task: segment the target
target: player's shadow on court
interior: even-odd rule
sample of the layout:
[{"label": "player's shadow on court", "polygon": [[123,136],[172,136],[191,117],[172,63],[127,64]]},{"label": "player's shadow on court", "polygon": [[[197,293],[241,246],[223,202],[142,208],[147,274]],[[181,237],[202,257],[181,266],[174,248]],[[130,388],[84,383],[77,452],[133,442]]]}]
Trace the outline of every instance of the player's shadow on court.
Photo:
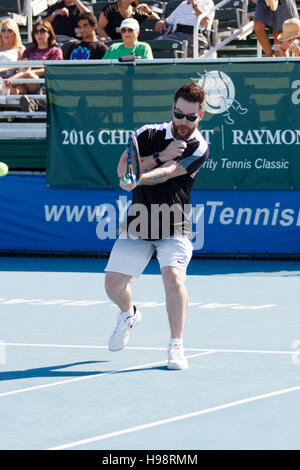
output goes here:
[{"label": "player's shadow on court", "polygon": [[120,374],[134,372],[140,372],[154,370],[160,370],[164,371],[169,370],[166,363],[166,365],[156,366],[150,367],[152,366],[147,367],[143,367],[139,368],[139,367],[126,370],[115,371],[114,373],[116,374]]},{"label": "player's shadow on court", "polygon": [[86,361],[84,362],[78,362],[66,364],[55,366],[50,366],[39,368],[23,370],[12,371],[0,372],[0,381],[4,381],[22,379],[26,378],[47,377],[80,377],[94,375],[100,375],[108,371],[72,371],[60,370],[70,367],[81,365],[93,364],[98,363],[109,362],[107,361]]}]

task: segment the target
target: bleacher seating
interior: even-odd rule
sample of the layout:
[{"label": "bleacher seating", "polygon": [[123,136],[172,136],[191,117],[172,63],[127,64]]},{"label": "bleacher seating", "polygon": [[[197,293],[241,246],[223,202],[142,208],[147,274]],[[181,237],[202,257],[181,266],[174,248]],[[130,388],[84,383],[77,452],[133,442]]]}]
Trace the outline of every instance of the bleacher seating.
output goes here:
[{"label": "bleacher seating", "polygon": [[161,19],[164,19],[165,17],[165,13],[167,5],[167,3],[166,1],[158,0],[145,0],[145,2],[153,11],[159,15]]},{"label": "bleacher seating", "polygon": [[161,40],[154,39],[146,41],[151,47],[153,54],[154,59],[171,58],[187,58],[187,41],[181,41],[173,39],[163,39]]},{"label": "bleacher seating", "polygon": [[21,0],[1,0],[0,7],[0,17],[10,16],[13,13],[21,15],[22,13],[22,5],[20,1]]},{"label": "bleacher seating", "polygon": [[107,0],[101,0],[91,5],[92,7],[93,12],[97,19],[98,21],[100,14],[100,13],[103,7],[107,5],[110,2]]},{"label": "bleacher seating", "polygon": [[165,10],[165,18],[167,18],[175,9],[183,0],[169,0],[167,3]]},{"label": "bleacher seating", "polygon": [[5,18],[10,17],[14,19],[19,25],[26,25],[27,20],[26,15],[24,9],[24,0],[1,0],[0,5],[0,21]]},{"label": "bleacher seating", "polygon": [[[248,10],[248,0],[232,0],[222,7],[216,10],[215,15],[215,20],[218,20],[218,35],[220,39],[229,36],[235,30],[243,26],[248,22],[248,18],[247,14]],[[216,5],[220,0],[215,0]]]},{"label": "bleacher seating", "polygon": [[155,30],[155,24],[157,20],[147,20],[140,24],[140,31],[139,40],[148,42],[150,40],[155,39],[158,35]]}]

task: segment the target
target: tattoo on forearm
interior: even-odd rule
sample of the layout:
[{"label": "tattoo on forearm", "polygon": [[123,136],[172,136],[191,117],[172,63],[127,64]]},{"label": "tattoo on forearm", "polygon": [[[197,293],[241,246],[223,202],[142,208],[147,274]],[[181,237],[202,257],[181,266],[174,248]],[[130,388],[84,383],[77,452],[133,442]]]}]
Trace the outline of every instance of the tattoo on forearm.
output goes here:
[{"label": "tattoo on forearm", "polygon": [[154,175],[150,177],[149,177],[142,182],[142,185],[154,185],[159,184],[165,182],[168,178],[168,173],[166,170],[165,172],[162,172],[158,175]]}]

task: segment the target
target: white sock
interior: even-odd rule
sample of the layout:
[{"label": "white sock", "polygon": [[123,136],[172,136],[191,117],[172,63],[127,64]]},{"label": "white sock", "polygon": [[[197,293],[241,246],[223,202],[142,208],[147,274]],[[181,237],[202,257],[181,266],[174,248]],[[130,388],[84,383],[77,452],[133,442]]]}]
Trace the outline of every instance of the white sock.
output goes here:
[{"label": "white sock", "polygon": [[171,336],[170,341],[170,346],[183,346],[183,342],[182,338],[172,338]]},{"label": "white sock", "polygon": [[121,312],[122,315],[127,317],[129,316],[133,316],[135,312],[134,313],[134,308],[132,307],[131,309],[126,312],[121,311],[123,312]]}]

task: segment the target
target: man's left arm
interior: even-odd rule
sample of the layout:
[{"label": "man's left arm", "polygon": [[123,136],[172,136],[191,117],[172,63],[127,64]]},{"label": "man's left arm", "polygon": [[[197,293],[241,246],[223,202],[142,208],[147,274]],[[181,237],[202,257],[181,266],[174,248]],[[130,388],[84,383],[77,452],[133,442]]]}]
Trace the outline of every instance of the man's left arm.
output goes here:
[{"label": "man's left arm", "polygon": [[78,8],[81,14],[82,13],[91,13],[91,9],[85,5],[79,0],[74,0],[74,2]]},{"label": "man's left arm", "polygon": [[188,175],[194,178],[202,165],[207,158],[209,154],[209,147],[207,146],[203,154],[201,155],[196,152],[195,154],[182,158],[167,161],[162,165],[144,173],[141,174],[139,185],[154,185],[166,182],[170,179],[175,178],[179,176]]},{"label": "man's left arm", "polygon": [[163,183],[170,179],[187,174],[186,169],[178,162],[172,160],[165,163],[161,166],[154,169],[141,174],[138,184],[125,183],[121,177],[122,171],[119,172],[120,169],[120,165],[118,169],[118,174],[120,178],[120,187],[127,191],[132,191],[136,186],[151,185],[155,185]]},{"label": "man's left arm", "polygon": [[[214,3],[212,1],[198,0],[190,0],[190,4],[191,4],[194,10],[194,12],[197,17],[214,7]],[[210,14],[211,15],[205,17],[201,20],[200,24],[205,28],[209,27],[211,25],[214,18],[215,13],[214,12]]]},{"label": "man's left arm", "polygon": [[208,145],[202,154],[198,154],[197,152],[191,155],[187,156],[180,160],[180,163],[183,168],[185,168],[187,174],[193,177],[197,174],[200,168],[203,164],[207,158],[209,154],[209,148]]}]

